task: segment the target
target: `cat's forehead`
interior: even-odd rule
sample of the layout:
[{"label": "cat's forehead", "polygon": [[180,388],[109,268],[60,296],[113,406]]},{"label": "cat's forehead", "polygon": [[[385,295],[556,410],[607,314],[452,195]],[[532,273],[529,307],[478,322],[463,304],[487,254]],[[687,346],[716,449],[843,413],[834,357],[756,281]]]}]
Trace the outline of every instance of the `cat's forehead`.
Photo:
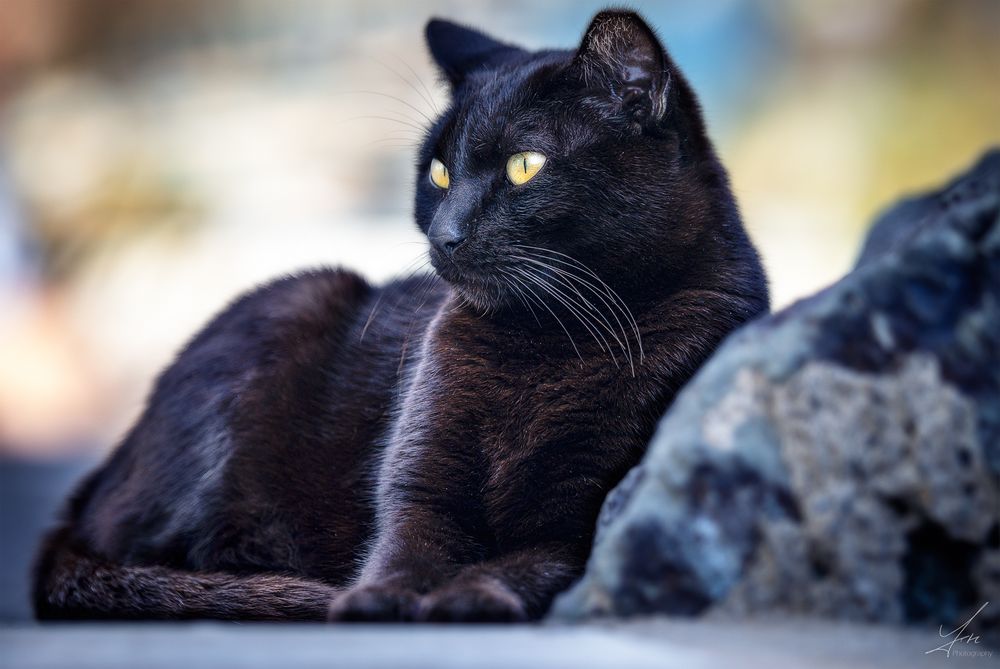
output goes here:
[{"label": "cat's forehead", "polygon": [[454,125],[456,145],[468,151],[482,150],[495,144],[516,141],[518,135],[532,131],[541,132],[547,129],[537,108],[533,108],[530,82],[522,72],[508,72],[493,70],[481,74],[470,82],[457,106]]},{"label": "cat's forehead", "polygon": [[519,136],[527,132],[539,133],[548,130],[541,110],[531,104],[531,95],[524,83],[496,73],[492,74],[479,89],[469,95],[466,104],[462,106],[456,119],[464,144],[472,147],[514,140]]},{"label": "cat's forehead", "polygon": [[555,152],[564,141],[571,118],[565,106],[552,99],[551,91],[546,84],[552,68],[544,62],[534,67],[502,68],[479,73],[469,81],[455,105],[455,111],[448,139],[455,159],[463,162],[497,153],[531,150]]}]

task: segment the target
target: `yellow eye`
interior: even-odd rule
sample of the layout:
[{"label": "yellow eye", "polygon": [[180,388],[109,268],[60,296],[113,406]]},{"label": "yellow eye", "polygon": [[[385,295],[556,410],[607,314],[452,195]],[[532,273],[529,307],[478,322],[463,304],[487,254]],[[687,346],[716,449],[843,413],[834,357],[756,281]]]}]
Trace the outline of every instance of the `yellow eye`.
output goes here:
[{"label": "yellow eye", "polygon": [[515,185],[521,185],[532,179],[541,169],[546,161],[546,157],[542,153],[528,151],[515,154],[508,160],[506,168],[508,179]]},{"label": "yellow eye", "polygon": [[442,162],[436,158],[432,158],[430,165],[429,177],[431,182],[437,187],[443,189],[448,189],[450,182],[448,170]]}]

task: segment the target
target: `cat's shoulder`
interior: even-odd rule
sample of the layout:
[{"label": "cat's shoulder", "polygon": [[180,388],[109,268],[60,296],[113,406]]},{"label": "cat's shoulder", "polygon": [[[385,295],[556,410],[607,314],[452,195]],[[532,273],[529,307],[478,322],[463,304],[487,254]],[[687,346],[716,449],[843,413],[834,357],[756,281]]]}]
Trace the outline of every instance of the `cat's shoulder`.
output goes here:
[{"label": "cat's shoulder", "polygon": [[352,308],[370,294],[372,287],[366,279],[355,272],[343,268],[321,267],[284,275],[253,288],[236,299],[226,310],[236,316],[244,315],[277,323],[324,319],[343,310]]},{"label": "cat's shoulder", "polygon": [[202,339],[224,337],[228,335],[245,336],[249,333],[257,333],[265,337],[280,336],[288,331],[307,330],[328,326],[332,320],[344,319],[366,300],[373,287],[359,274],[345,269],[324,267],[288,274],[259,285],[238,296],[222,309],[189,344],[196,347]]},{"label": "cat's shoulder", "polygon": [[237,297],[222,309],[195,335],[182,348],[174,363],[161,375],[157,387],[177,378],[186,379],[198,370],[223,368],[233,373],[268,360],[279,360],[284,357],[275,353],[281,351],[290,352],[309,341],[329,335],[351,320],[368,298],[373,289],[363,277],[351,271],[338,268],[319,268],[282,276],[251,289]]}]

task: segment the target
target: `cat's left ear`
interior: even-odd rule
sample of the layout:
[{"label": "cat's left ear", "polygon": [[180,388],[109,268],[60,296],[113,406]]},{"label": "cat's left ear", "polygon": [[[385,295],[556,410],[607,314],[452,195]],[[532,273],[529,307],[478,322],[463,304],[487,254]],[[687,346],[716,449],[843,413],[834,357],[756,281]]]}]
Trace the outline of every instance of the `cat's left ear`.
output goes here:
[{"label": "cat's left ear", "polygon": [[652,29],[635,12],[610,10],[601,12],[595,16],[587,30],[578,49],[573,65],[580,75],[586,88],[609,105],[617,112],[626,114],[632,122],[640,124],[659,121],[666,111],[671,78],[666,53]]},{"label": "cat's left ear", "polygon": [[474,70],[499,63],[508,58],[525,53],[522,49],[496,40],[479,31],[441,19],[431,19],[425,29],[426,40],[432,56],[436,63],[452,85],[457,86]]}]

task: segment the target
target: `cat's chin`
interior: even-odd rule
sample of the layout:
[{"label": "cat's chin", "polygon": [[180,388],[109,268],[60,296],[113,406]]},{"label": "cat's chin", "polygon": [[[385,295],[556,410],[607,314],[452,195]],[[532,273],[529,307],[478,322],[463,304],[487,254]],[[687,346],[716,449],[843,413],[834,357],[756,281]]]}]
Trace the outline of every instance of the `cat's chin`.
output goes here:
[{"label": "cat's chin", "polygon": [[505,303],[504,297],[498,288],[493,288],[467,283],[458,283],[446,279],[458,298],[460,303],[480,314],[487,314],[499,310]]},{"label": "cat's chin", "polygon": [[498,286],[483,278],[464,272],[452,262],[438,258],[432,254],[431,263],[438,276],[449,284],[461,304],[473,308],[476,312],[485,313],[495,310],[503,301],[503,296]]},{"label": "cat's chin", "polygon": [[457,299],[456,304],[464,308],[471,309],[479,315],[485,315],[516,310],[523,304],[510,286],[510,281],[503,280],[504,269],[497,264],[480,264],[465,257],[457,259],[448,258],[432,247],[429,254],[430,263],[436,274],[450,286]]},{"label": "cat's chin", "polygon": [[510,298],[500,286],[492,282],[474,279],[438,272],[439,276],[450,286],[456,298],[456,305],[470,309],[480,315],[484,315],[498,312],[510,306]]}]

